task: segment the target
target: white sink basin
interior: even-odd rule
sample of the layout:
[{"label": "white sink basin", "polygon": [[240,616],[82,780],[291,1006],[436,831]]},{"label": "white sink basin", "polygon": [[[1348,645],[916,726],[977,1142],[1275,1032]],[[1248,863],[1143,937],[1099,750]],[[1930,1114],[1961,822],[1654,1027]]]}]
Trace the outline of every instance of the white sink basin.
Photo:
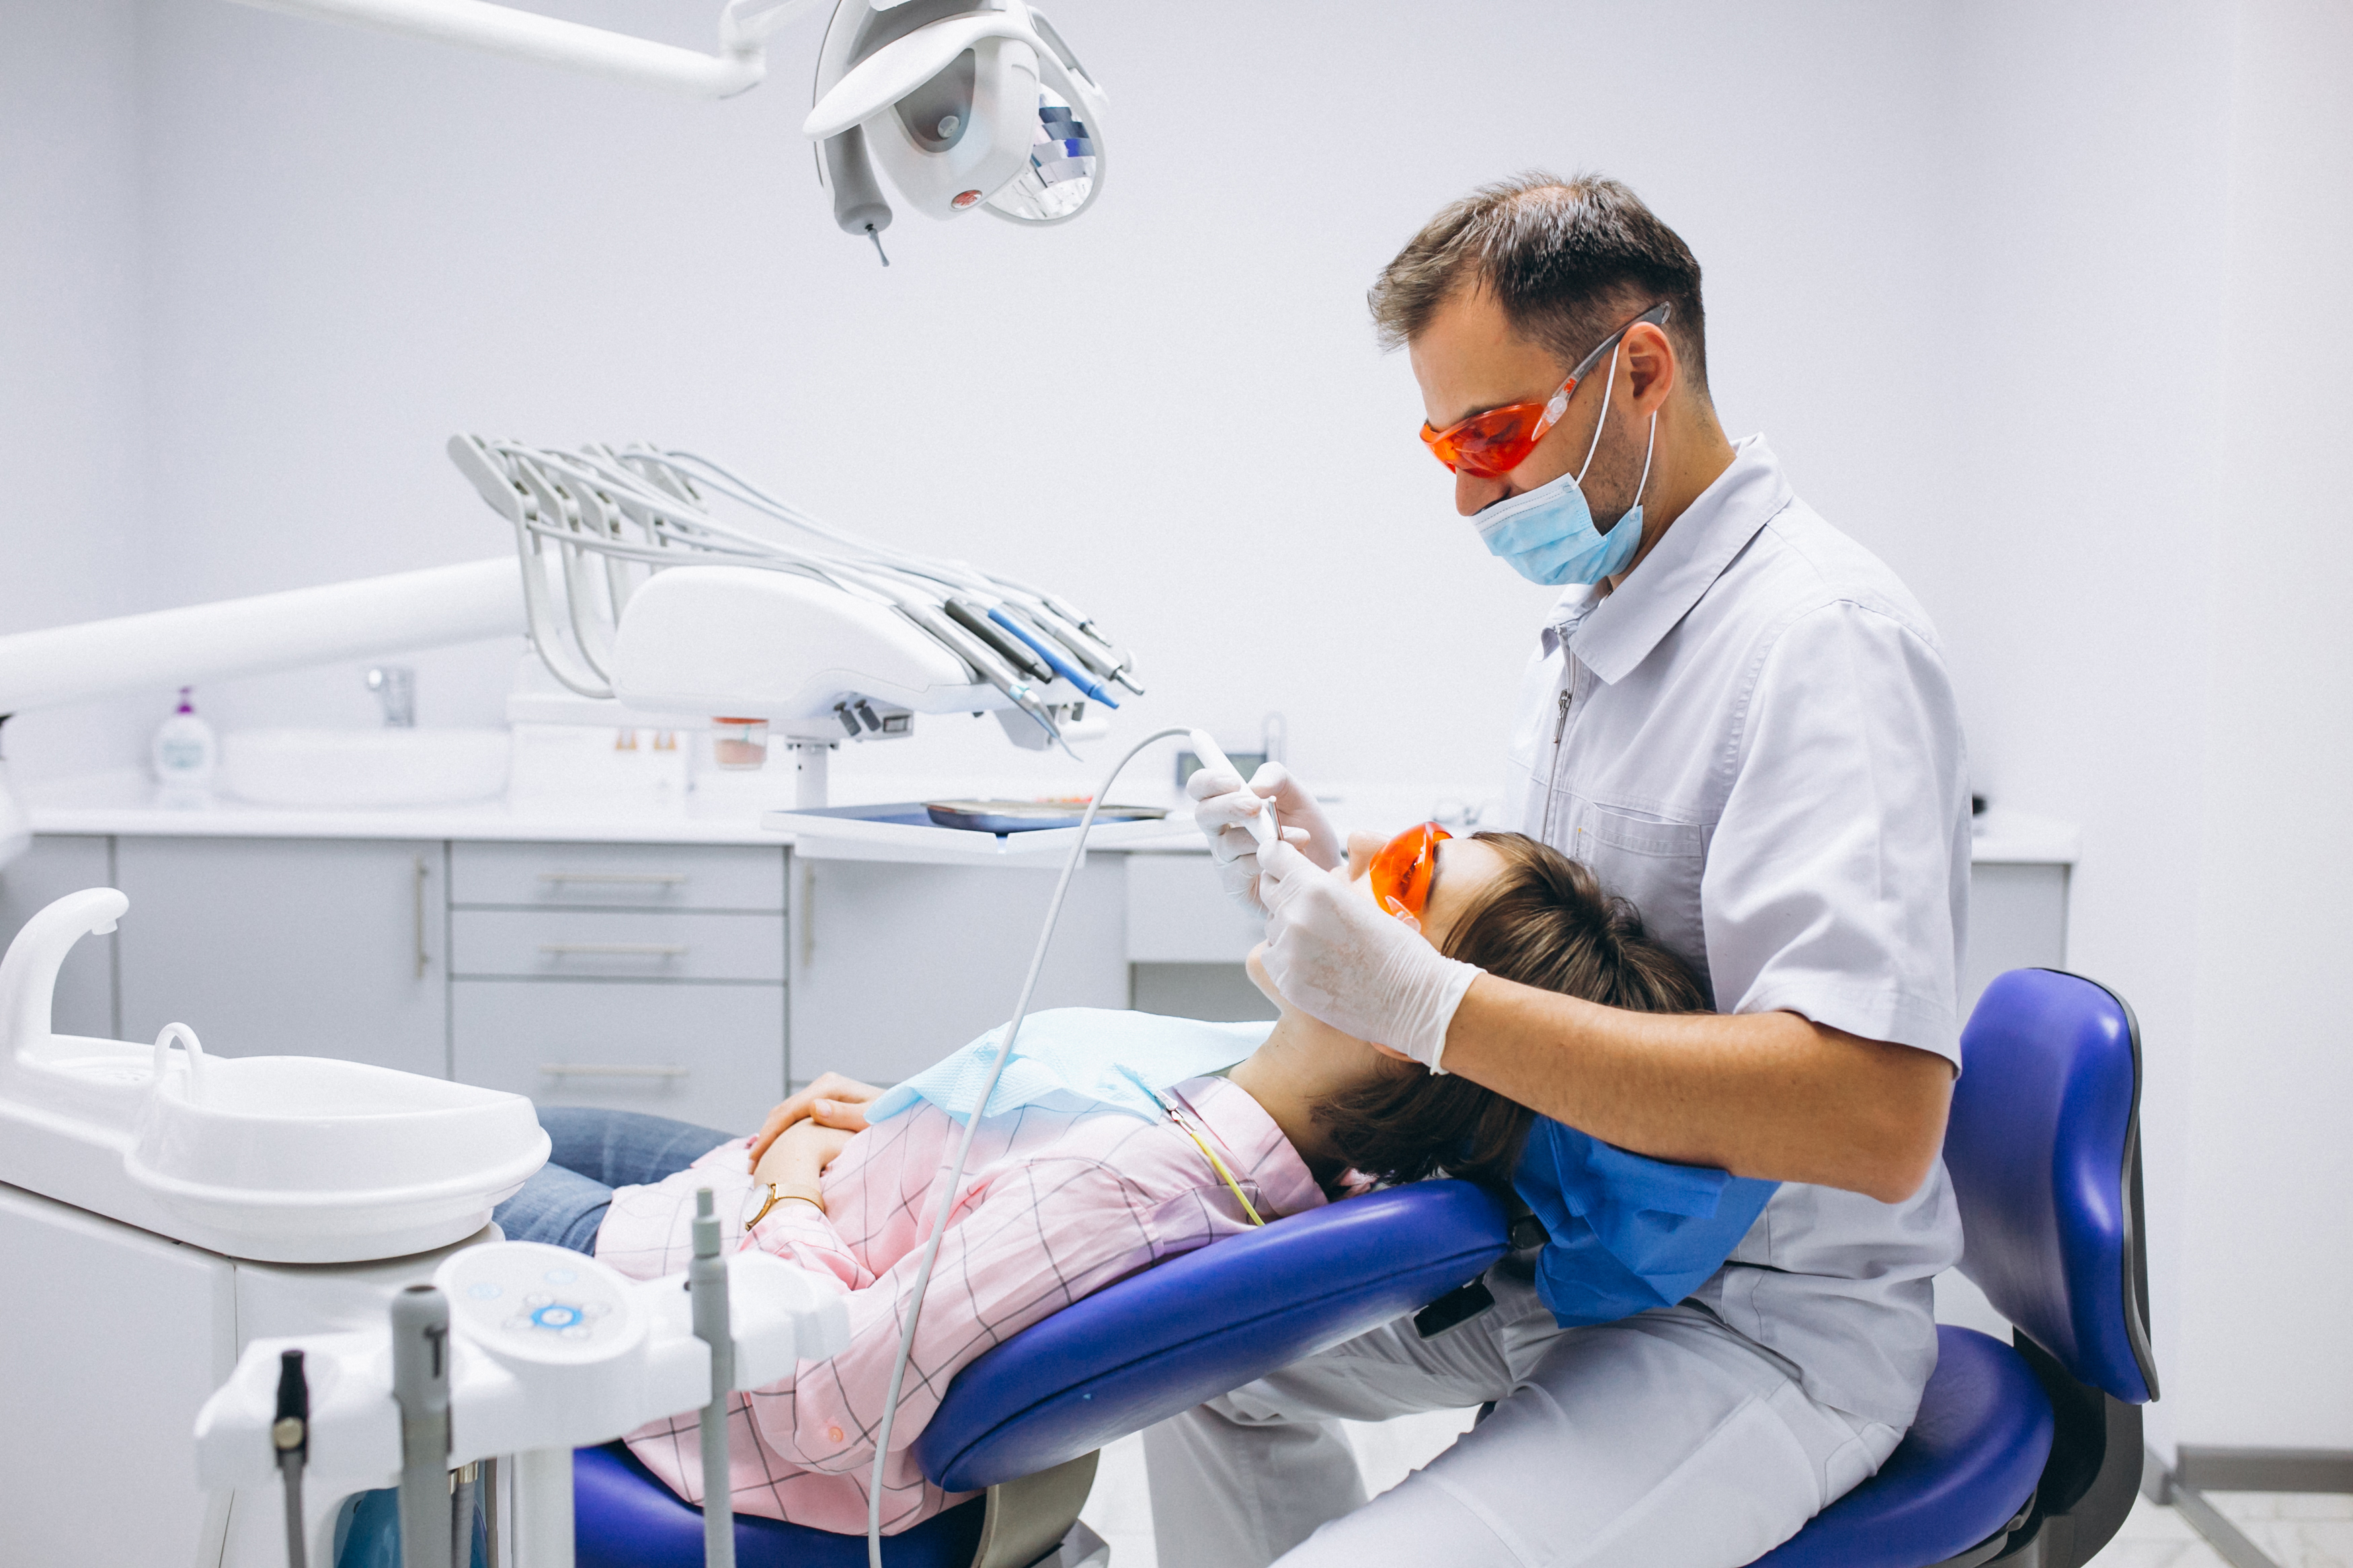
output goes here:
[{"label": "white sink basin", "polygon": [[435,805],[490,798],[504,793],[511,754],[510,732],[502,729],[383,729],[369,730],[253,730],[230,731],[222,737],[220,768],[222,790],[238,799],[259,805],[313,807],[381,807]]}]

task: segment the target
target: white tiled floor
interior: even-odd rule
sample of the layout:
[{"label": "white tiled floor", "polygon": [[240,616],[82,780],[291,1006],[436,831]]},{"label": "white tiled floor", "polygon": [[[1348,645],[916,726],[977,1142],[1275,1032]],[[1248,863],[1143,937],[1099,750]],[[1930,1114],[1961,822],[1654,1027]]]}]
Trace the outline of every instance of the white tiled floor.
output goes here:
[{"label": "white tiled floor", "polygon": [[2133,1510],[2108,1546],[2092,1560],[2091,1568],[2229,1568],[2227,1564],[2173,1509],[2153,1505],[2145,1497],[2137,1500]]},{"label": "white tiled floor", "polygon": [[[2340,1494],[2208,1493],[2210,1500],[2282,1568],[2353,1568],[2353,1497]],[[1140,1436],[1107,1447],[1084,1518],[1113,1547],[1113,1568],[1157,1568]],[[2227,1568],[2227,1564],[2173,1509],[2157,1507],[2142,1498],[2108,1547],[2094,1559],[2092,1568]],[[1371,1426],[1349,1426],[1369,1490],[1382,1491],[1439,1451],[1469,1424],[1470,1412],[1445,1413]]]},{"label": "white tiled floor", "polygon": [[2353,1568],[2353,1495],[2233,1492],[2209,1492],[2207,1498],[2282,1568]]}]

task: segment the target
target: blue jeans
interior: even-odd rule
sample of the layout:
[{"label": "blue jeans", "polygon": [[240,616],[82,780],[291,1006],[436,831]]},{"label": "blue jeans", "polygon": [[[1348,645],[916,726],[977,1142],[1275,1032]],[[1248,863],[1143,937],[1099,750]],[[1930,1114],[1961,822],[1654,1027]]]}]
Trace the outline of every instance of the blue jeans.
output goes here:
[{"label": "blue jeans", "polygon": [[553,1142],[549,1163],[532,1176],[515,1194],[495,1209],[492,1216],[509,1240],[543,1242],[593,1255],[595,1239],[617,1186],[653,1184],[690,1165],[693,1161],[736,1136],[670,1119],[626,1110],[542,1106],[536,1115]]}]

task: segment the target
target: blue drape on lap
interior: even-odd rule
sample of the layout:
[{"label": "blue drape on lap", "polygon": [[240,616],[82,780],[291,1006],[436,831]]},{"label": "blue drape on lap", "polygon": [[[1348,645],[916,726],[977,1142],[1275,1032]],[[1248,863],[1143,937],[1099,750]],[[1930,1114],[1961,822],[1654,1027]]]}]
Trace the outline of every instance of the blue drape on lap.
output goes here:
[{"label": "blue drape on lap", "polygon": [[1514,1187],[1551,1236],[1535,1264],[1538,1295],[1563,1327],[1599,1324],[1681,1301],[1717,1270],[1749,1229],[1780,1184],[1735,1176],[1719,1169],[1670,1163],[1620,1150],[1556,1121],[1536,1119],[1514,1176]]}]

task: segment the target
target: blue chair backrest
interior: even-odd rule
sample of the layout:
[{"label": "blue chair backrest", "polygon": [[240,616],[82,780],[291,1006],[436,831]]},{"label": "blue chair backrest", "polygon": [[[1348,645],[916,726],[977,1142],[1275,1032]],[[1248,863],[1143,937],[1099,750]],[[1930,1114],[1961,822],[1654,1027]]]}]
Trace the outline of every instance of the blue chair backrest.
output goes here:
[{"label": "blue chair backrest", "polygon": [[1496,1197],[1467,1182],[1438,1179],[1345,1200],[1190,1252],[1076,1302],[991,1351],[961,1372],[913,1450],[924,1474],[950,1491],[976,1489],[1044,1470],[1419,1308],[1480,1275],[1506,1250],[1508,1219]]},{"label": "blue chair backrest", "polygon": [[1963,1072],[1956,1086],[1944,1154],[1963,1218],[1967,1248],[1960,1267],[2004,1316],[2058,1360],[2075,1379],[2135,1405],[2156,1397],[2156,1373],[2148,1347],[2137,1131],[2140,1057],[2137,1021],[2120,998],[2078,975],[2024,968],[2001,974],[1985,990],[1962,1035]]}]

